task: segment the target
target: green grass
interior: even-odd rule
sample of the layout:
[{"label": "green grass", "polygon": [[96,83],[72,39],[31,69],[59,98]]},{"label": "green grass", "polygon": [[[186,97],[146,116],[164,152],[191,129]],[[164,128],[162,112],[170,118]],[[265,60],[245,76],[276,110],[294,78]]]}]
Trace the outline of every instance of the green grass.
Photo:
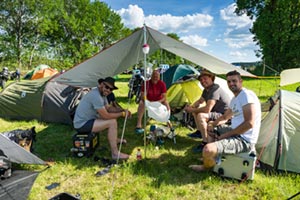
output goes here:
[{"label": "green grass", "polygon": [[[128,144],[122,147],[122,151],[132,155],[126,163],[121,163],[109,173],[101,177],[96,177],[95,173],[105,167],[100,161],[94,161],[93,157],[89,158],[74,158],[70,152],[74,130],[68,125],[42,123],[35,121],[11,121],[0,118],[0,132],[21,128],[29,128],[36,125],[37,135],[37,141],[34,145],[35,153],[44,160],[53,159],[56,163],[51,167],[41,172],[35,182],[28,199],[33,200],[48,199],[60,193],[66,192],[74,195],[80,193],[82,200],[121,199],[152,199],[180,199],[184,200],[195,199],[286,199],[299,191],[300,179],[299,174],[286,173],[269,175],[258,169],[256,171],[254,180],[241,183],[235,180],[223,179],[211,172],[197,173],[189,169],[187,165],[201,163],[198,159],[201,155],[192,153],[192,147],[199,142],[185,136],[191,130],[176,124],[177,141],[176,145],[170,140],[166,139],[164,145],[157,148],[151,144],[144,146],[143,137],[134,133],[137,106],[134,102],[128,103],[127,95],[128,89],[128,75],[120,75],[117,84],[120,89],[115,92],[122,107],[128,108],[134,113],[133,117],[127,121],[124,131]],[[278,89],[279,79],[244,79],[244,86],[255,91],[263,102],[272,95]],[[110,152],[107,142],[106,132],[101,132],[100,137],[100,144],[94,155],[109,158]],[[137,161],[135,157],[137,148],[141,148],[143,155],[143,161]],[[43,170],[45,166],[29,166],[23,165],[18,167],[28,169]],[[54,182],[60,183],[59,187],[50,190],[44,188]],[[118,124],[119,135],[123,132],[124,120],[120,119]],[[295,90],[296,85],[284,88],[290,90]]]}]

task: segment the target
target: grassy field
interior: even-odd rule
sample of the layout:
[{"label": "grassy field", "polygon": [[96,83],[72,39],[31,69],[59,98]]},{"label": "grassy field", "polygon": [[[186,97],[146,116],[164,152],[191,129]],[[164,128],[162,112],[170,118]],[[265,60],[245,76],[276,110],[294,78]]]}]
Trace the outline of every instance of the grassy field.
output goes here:
[{"label": "grassy field", "polygon": [[[120,89],[115,93],[122,106],[131,110],[135,115],[124,124],[124,120],[120,119],[118,124],[119,134],[124,131],[124,137],[128,140],[128,144],[122,146],[122,151],[131,154],[131,159],[112,168],[108,174],[98,177],[94,176],[98,171],[105,168],[105,164],[98,160],[94,156],[101,158],[110,158],[110,152],[107,142],[106,132],[100,133],[100,145],[92,158],[74,158],[70,152],[74,131],[71,126],[56,124],[50,124],[33,121],[11,121],[0,118],[0,132],[21,128],[29,128],[36,125],[37,135],[37,141],[34,145],[35,153],[44,160],[54,160],[55,164],[44,171],[45,166],[17,166],[26,169],[43,170],[35,181],[28,199],[33,200],[46,200],[60,193],[66,192],[73,195],[80,194],[82,200],[123,199],[150,199],[178,199],[182,200],[195,199],[286,199],[299,192],[300,178],[298,174],[287,173],[275,174],[266,174],[258,168],[253,181],[240,182],[235,180],[221,178],[213,172],[197,173],[189,169],[187,165],[200,163],[199,158],[201,154],[194,154],[191,148],[200,142],[185,135],[191,131],[175,122],[177,138],[176,144],[171,140],[165,138],[165,144],[158,147],[152,144],[144,146],[143,137],[134,133],[137,105],[133,102],[129,103],[127,97],[129,75],[119,75],[117,85]],[[271,78],[267,79],[244,79],[244,86],[255,91],[262,102],[269,98],[278,89],[279,79]],[[143,158],[141,162],[136,160],[136,152],[139,147],[142,151]],[[44,188],[53,183],[59,183],[59,186],[51,190]],[[292,85],[283,89],[295,90],[296,86]]]}]

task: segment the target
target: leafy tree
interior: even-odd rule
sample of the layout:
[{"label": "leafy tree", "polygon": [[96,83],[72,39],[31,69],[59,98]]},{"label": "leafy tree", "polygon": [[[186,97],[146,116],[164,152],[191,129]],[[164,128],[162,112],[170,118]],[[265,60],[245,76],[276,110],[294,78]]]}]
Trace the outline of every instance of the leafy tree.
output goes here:
[{"label": "leafy tree", "polygon": [[51,31],[49,31],[47,36],[57,57],[62,60],[69,60],[70,63],[77,63],[91,56],[112,44],[112,43],[129,34],[130,30],[123,27],[120,16],[115,13],[103,2],[86,0],[80,0],[74,1],[70,0],[58,1],[56,6],[54,6],[50,12],[54,12],[55,14],[49,16],[49,26],[51,27]]},{"label": "leafy tree", "polygon": [[42,7],[42,1],[37,0],[2,0],[0,7],[0,42],[1,60],[14,60],[17,62],[17,66],[20,68],[22,67],[22,63],[26,55],[30,57],[35,48],[41,44],[39,40],[40,36],[39,31],[39,25],[41,21],[38,10]]},{"label": "leafy tree", "polygon": [[254,39],[260,47],[258,54],[262,54],[265,63],[280,72],[284,69],[300,67],[300,57],[299,53],[300,49],[300,27],[300,0],[236,0],[237,6],[236,13],[240,15],[246,13],[251,19],[255,19],[251,32],[255,35]]},{"label": "leafy tree", "polygon": [[38,63],[42,61],[52,63],[56,63],[60,68],[69,67],[93,55],[126,35],[130,34],[130,30],[123,26],[120,16],[115,13],[104,3],[97,0],[93,1],[87,0],[78,0],[74,1],[70,0],[3,0],[0,4],[0,57],[2,61],[11,62],[15,60],[18,66],[27,65],[31,66],[34,63]]}]

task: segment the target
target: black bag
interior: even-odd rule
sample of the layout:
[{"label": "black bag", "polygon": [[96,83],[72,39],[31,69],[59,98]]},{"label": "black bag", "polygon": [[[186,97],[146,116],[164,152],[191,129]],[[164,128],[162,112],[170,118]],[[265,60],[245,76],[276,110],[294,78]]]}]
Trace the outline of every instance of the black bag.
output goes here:
[{"label": "black bag", "polygon": [[11,175],[11,163],[9,159],[7,157],[0,148],[0,178],[2,179],[9,178]]},{"label": "black bag", "polygon": [[20,129],[13,130],[8,132],[4,132],[3,135],[10,139],[12,141],[13,141],[18,144],[24,148],[28,151],[32,152],[33,150],[33,141],[36,141],[36,134],[35,127],[32,127],[32,128],[24,130]]}]

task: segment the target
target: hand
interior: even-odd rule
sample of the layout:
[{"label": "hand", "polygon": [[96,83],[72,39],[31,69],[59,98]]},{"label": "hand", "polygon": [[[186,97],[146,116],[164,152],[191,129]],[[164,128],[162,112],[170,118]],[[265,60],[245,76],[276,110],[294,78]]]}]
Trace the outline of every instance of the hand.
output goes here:
[{"label": "hand", "polygon": [[213,123],[211,120],[207,125],[207,131],[210,132],[214,132],[214,128]]},{"label": "hand", "polygon": [[127,115],[127,118],[131,118],[131,112],[127,109],[123,111],[125,112],[125,118]]},{"label": "hand", "polygon": [[189,105],[188,105],[186,105],[184,109],[185,111],[190,113],[191,111],[192,113],[193,107]]}]

